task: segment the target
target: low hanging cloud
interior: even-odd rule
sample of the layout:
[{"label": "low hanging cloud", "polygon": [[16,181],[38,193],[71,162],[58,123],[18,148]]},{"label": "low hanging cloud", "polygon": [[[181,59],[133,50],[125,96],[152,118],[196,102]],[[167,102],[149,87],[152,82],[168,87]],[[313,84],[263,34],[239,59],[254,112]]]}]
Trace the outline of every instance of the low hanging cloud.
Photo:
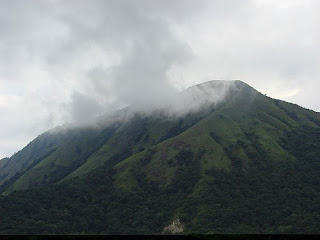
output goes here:
[{"label": "low hanging cloud", "polygon": [[[0,81],[5,88],[0,91],[1,96],[10,96],[14,95],[22,102],[31,98],[48,111],[42,111],[42,115],[22,111],[23,107],[17,104],[15,109],[17,113],[24,115],[25,123],[32,122],[42,122],[46,124],[33,128],[28,124],[23,125],[24,136],[29,134],[33,136],[59,124],[70,122],[77,124],[87,124],[98,116],[128,105],[153,106],[170,101],[176,91],[168,81],[168,73],[173,66],[184,64],[192,59],[192,50],[173,30],[167,12],[167,3],[161,4],[154,2],[158,7],[145,1],[103,0],[86,1],[82,0],[64,1],[54,0],[45,2],[33,0],[27,2],[16,0],[1,3],[1,39],[0,76]],[[12,149],[17,149],[23,146],[20,141],[10,147],[0,143],[0,158]],[[173,4],[175,9],[183,7],[188,1],[178,1]],[[2,134],[2,138],[8,138],[13,132],[9,129]],[[13,115],[4,114],[2,125]]]},{"label": "low hanging cloud", "polygon": [[73,122],[76,123],[82,124],[89,123],[92,119],[93,117],[97,117],[102,110],[103,110],[103,106],[101,106],[98,102],[91,98],[80,93],[76,92],[74,92],[72,96],[72,101],[70,105],[70,113],[72,114],[73,118]]},{"label": "low hanging cloud", "polygon": [[[48,60],[59,65],[64,63],[65,59],[71,62],[75,59],[68,59],[68,52],[72,56],[86,52],[97,62],[84,66],[82,80],[77,85],[78,90],[83,84],[82,101],[89,100],[88,104],[92,104],[92,96],[105,106],[105,111],[113,108],[109,106],[143,105],[154,106],[161,104],[165,101],[169,102],[177,92],[169,82],[168,73],[173,66],[184,64],[192,59],[192,51],[188,44],[178,37],[171,29],[171,25],[165,17],[155,15],[146,6],[135,1],[96,1],[92,2],[80,1],[76,15],[62,14],[60,18],[70,31],[66,43],[60,46]],[[79,93],[75,93],[72,98],[70,105],[77,108],[71,109],[72,119],[82,121],[89,120],[89,118],[79,118],[79,115],[96,117],[90,110],[77,104]],[[95,51],[102,51],[101,59],[94,59]],[[88,18],[82,18],[86,15],[94,18],[88,22]],[[104,112],[101,107],[99,113]],[[111,57],[108,60],[108,53]]]},{"label": "low hanging cloud", "polygon": [[177,92],[195,84],[214,79],[241,79],[263,93],[319,111],[318,101],[320,48],[318,43],[320,39],[320,29],[319,0],[230,0],[226,1],[216,0],[160,0],[72,0],[68,1],[56,0],[13,0],[0,2],[0,127],[0,157],[7,156],[20,149],[39,134],[51,128],[68,122],[87,123],[96,117],[132,104],[142,111],[174,101]]}]

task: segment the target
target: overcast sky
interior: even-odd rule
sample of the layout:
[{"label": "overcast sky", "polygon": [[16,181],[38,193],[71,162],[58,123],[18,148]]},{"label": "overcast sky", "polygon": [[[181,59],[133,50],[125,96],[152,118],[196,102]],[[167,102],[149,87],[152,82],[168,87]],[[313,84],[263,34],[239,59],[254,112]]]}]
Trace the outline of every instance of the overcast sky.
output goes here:
[{"label": "overcast sky", "polygon": [[149,0],[9,0],[0,2],[0,158],[11,155],[21,149],[38,135],[55,126],[68,122],[86,121],[91,117],[134,103],[156,103],[168,100],[178,91],[195,84],[215,79],[240,79],[258,90],[272,97],[295,103],[307,108],[320,111],[320,13],[320,1],[315,0]]}]

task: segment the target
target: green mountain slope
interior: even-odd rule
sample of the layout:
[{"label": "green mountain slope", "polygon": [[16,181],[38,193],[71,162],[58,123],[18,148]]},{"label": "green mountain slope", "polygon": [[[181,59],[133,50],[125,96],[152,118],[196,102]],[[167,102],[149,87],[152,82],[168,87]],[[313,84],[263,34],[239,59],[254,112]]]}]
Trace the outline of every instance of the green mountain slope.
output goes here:
[{"label": "green mountain slope", "polygon": [[[0,197],[0,213],[3,220],[0,224],[0,233],[10,234],[15,233],[63,233],[142,234],[170,233],[173,222],[179,223],[184,233],[319,233],[320,221],[320,177],[318,173],[320,166],[320,114],[286,102],[269,98],[259,93],[243,82],[235,81],[226,94],[223,101],[208,104],[199,111],[192,111],[174,118],[168,118],[162,114],[144,115],[138,114],[126,122],[116,122],[103,128],[70,130],[61,134],[54,135],[56,140],[39,147],[39,153],[31,154],[36,145],[36,141],[41,142],[45,135],[38,138],[18,154],[28,156],[27,160],[20,157],[15,166],[12,162],[16,156],[6,160],[6,164],[16,167],[16,175],[3,181],[2,188],[6,195]],[[196,89],[218,89],[225,85],[220,82],[210,82],[188,89],[187,93]],[[19,166],[20,162],[26,164],[25,169]],[[0,165],[8,173],[9,169]],[[30,189],[22,191],[13,190]]]},{"label": "green mountain slope", "polygon": [[[166,117],[166,113],[160,111],[156,112],[152,115],[128,113],[125,109],[117,112],[112,117],[116,120],[108,121],[111,123],[98,123],[97,126],[77,127],[71,126],[61,127],[45,133],[37,138],[22,150],[7,160],[7,163],[0,167],[0,192],[10,193],[12,191],[19,190],[48,185],[83,175],[100,166],[106,163],[110,168],[120,161],[130,156],[147,148],[174,136],[184,131],[214,110],[208,107],[204,109],[186,113],[179,116]],[[193,89],[189,89],[182,93],[183,97],[188,101],[196,102]],[[221,91],[226,84],[222,81],[211,82],[210,86],[217,90]],[[210,97],[213,92],[200,92]],[[237,88],[243,88],[245,85],[240,84]],[[194,88],[196,90],[204,86],[201,85]],[[216,103],[214,107],[219,107]],[[128,114],[133,116],[128,117]]]}]

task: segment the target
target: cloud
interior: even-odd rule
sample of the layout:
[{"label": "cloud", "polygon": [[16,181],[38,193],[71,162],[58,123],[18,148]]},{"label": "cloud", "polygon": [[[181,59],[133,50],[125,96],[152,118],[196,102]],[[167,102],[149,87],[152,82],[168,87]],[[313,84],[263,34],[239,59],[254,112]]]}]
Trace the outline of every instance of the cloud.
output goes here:
[{"label": "cloud", "polygon": [[72,115],[73,119],[72,119],[74,123],[84,124],[88,123],[94,118],[98,117],[101,112],[103,108],[97,101],[89,97],[77,92],[74,92],[72,96],[72,101],[70,107],[70,111]]},{"label": "cloud", "polygon": [[215,79],[240,79],[272,97],[278,97],[320,111],[317,89],[320,76],[319,66],[320,17],[319,13],[320,8],[318,0],[276,0],[230,0],[226,1],[214,0],[167,0],[161,1],[151,0],[91,0],[72,0],[68,1],[56,0],[41,1],[37,0],[13,0],[0,2],[0,103],[2,138],[0,142],[0,155],[7,157],[45,130],[64,123],[74,121],[81,123],[89,121],[97,115],[132,104],[146,109],[172,101],[176,92],[203,81]]},{"label": "cloud", "polygon": [[[2,18],[0,50],[1,54],[0,61],[1,65],[0,80],[4,87],[1,91],[2,96],[10,95],[17,98],[19,103],[11,103],[11,112],[1,122],[2,126],[6,125],[10,129],[15,127],[9,123],[13,110],[15,115],[21,116],[26,122],[31,121],[43,123],[46,127],[34,128],[26,124],[23,135],[33,136],[51,127],[71,121],[80,124],[88,123],[98,115],[131,104],[149,107],[169,100],[175,94],[175,90],[169,82],[168,73],[172,67],[189,61],[192,57],[192,49],[174,33],[168,18],[168,14],[164,14],[168,6],[157,3],[159,10],[146,2],[134,1],[80,1],[49,1],[45,2],[35,1],[26,2],[20,1],[1,3],[1,14]],[[32,111],[24,111],[23,101],[38,106]],[[3,152],[11,152],[17,145],[10,147],[0,143]],[[16,139],[18,134],[9,129],[6,138],[11,133]],[[183,2],[176,2],[175,8],[183,7]],[[20,127],[24,126],[19,120],[14,124]]]}]

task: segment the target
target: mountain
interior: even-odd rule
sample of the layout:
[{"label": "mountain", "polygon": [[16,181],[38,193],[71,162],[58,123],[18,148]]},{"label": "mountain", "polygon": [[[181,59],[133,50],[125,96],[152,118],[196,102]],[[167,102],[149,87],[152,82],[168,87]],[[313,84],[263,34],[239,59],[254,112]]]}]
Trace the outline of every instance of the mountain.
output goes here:
[{"label": "mountain", "polygon": [[8,192],[47,185],[87,173],[103,164],[113,166],[120,161],[132,155],[157,144],[182,132],[215,110],[209,106],[219,107],[219,98],[223,98],[227,90],[231,90],[230,84],[236,88],[242,88],[241,83],[238,87],[233,82],[215,81],[206,84],[202,84],[181,93],[177,102],[165,107],[165,111],[160,109],[150,115],[137,110],[125,109],[118,111],[106,119],[102,119],[93,125],[79,127],[75,126],[62,126],[42,134],[23,149],[6,161],[0,172],[0,190]]},{"label": "mountain", "polygon": [[212,81],[189,88],[179,95],[176,102],[150,112],[131,110],[133,106],[119,111],[91,126],[83,127],[68,126],[56,128],[41,135],[20,151],[10,158],[0,161],[0,213],[2,217],[0,234],[49,234],[53,233],[70,234],[76,233],[125,234],[197,233],[320,233],[320,177],[318,173],[320,166],[320,114],[289,103],[267,97],[241,81]]}]

